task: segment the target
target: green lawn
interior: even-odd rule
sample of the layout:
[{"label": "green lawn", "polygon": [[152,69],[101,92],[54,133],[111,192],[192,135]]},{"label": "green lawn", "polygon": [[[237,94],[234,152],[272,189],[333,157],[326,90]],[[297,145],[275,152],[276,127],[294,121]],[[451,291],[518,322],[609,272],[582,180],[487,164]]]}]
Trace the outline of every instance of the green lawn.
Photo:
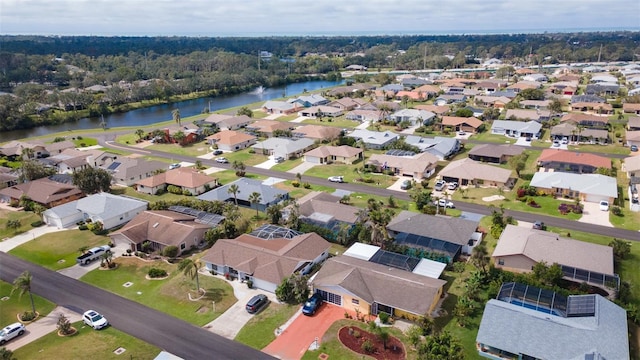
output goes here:
[{"label": "green lawn", "polygon": [[[237,301],[233,294],[232,287],[223,280],[205,275],[199,275],[200,287],[206,289],[207,293],[203,298],[197,301],[190,301],[187,294],[191,292],[195,295],[195,281],[179,272],[176,265],[160,260],[148,262],[132,257],[121,257],[114,260],[119,266],[114,270],[95,270],[83,276],[80,280],[181,319],[196,325],[202,326],[215,319]],[[169,278],[162,280],[149,280],[145,278],[150,267],[163,268],[170,274]],[[128,282],[134,283],[129,288],[122,285]],[[212,301],[215,301],[215,312],[212,311]]]},{"label": "green lawn", "polygon": [[95,235],[91,231],[69,230],[68,231],[56,232],[43,235],[34,240],[25,243],[9,251],[10,254],[54,271],[72,266],[76,264],[76,259],[80,254],[79,249],[83,246],[93,247],[110,243],[109,237]]},{"label": "green lawn", "polygon": [[582,144],[580,145],[569,145],[567,150],[586,152],[603,153],[610,154],[629,155],[630,153],[629,148],[618,145],[612,144],[604,145],[600,145]]},{"label": "green lawn", "polygon": [[[32,223],[42,219],[39,216],[32,212],[18,211],[11,211],[3,209],[0,209],[0,239],[4,240],[5,238],[9,238],[32,229],[31,223]],[[6,225],[9,220],[19,220],[21,225],[17,230],[7,228]]]},{"label": "green lawn", "polygon": [[303,159],[301,158],[291,160],[287,160],[272,167],[271,170],[280,171],[285,172],[294,168],[302,163]]},{"label": "green lawn", "polygon": [[348,120],[343,116],[332,119],[333,118],[323,118],[321,122],[320,119],[307,119],[302,122],[305,124],[310,124],[336,127],[352,129],[359,125],[360,123],[356,121]]},{"label": "green lawn", "polygon": [[[15,359],[80,359],[84,358],[103,359],[152,359],[160,353],[160,349],[111,327],[96,331],[80,322],[76,322],[71,325],[79,331],[75,335],[67,337],[58,336],[56,332],[50,333],[14,351]],[[125,349],[124,353],[119,355],[115,354],[114,350],[121,347]]]},{"label": "green lawn", "polygon": [[245,149],[231,153],[225,153],[224,157],[228,159],[230,163],[237,161],[244,163],[244,165],[249,166],[253,166],[259,164],[268,160],[268,156],[260,153],[253,153],[249,152],[253,149]]},{"label": "green lawn", "polygon": [[93,138],[85,137],[81,137],[81,139],[77,137],[76,137],[72,140],[76,146],[77,147],[85,147],[94,146],[98,144],[98,143],[97,139]]},{"label": "green lawn", "polygon": [[153,195],[141,193],[137,191],[131,187],[113,187],[110,193],[117,195],[124,195],[133,197],[141,199],[147,201],[151,202],[164,201],[171,201],[191,198],[193,197],[188,196],[173,194],[167,192],[161,195]]},{"label": "green lawn", "polygon": [[362,162],[350,165],[344,164],[332,164],[316,166],[306,171],[303,177],[304,182],[304,176],[312,176],[325,179],[333,175],[341,175],[344,177],[344,181],[349,183],[354,182],[361,177],[365,179],[373,179],[373,183],[367,183],[363,182],[359,184],[369,185],[370,187],[386,188],[392,185],[397,179],[396,177],[377,173],[365,173],[363,174],[355,171],[362,168]]},{"label": "green lawn", "polygon": [[511,144],[515,143],[516,140],[512,138],[502,135],[494,134],[489,131],[486,131],[479,134],[474,135],[472,139],[479,141],[506,144],[508,143]]},{"label": "green lawn", "polygon": [[[211,176],[217,178],[219,183],[223,185],[228,184],[241,178],[236,175],[234,170],[223,170],[225,171],[218,172],[211,174]],[[244,177],[247,178],[259,180],[263,180],[267,178],[266,176],[246,173]]]},{"label": "green lawn", "polygon": [[[1,300],[0,313],[0,321],[1,327],[18,321],[17,315],[26,311],[31,311],[31,306],[28,292],[21,297],[19,295],[19,290],[15,290],[12,295],[13,285],[4,281],[0,281],[0,298],[9,298],[6,300]],[[40,315],[42,317],[47,315],[55,308],[55,304],[41,297],[34,294],[33,297],[36,310]]]},{"label": "green lawn", "polygon": [[265,309],[254,316],[240,331],[234,340],[259,350],[265,347],[275,339],[275,330],[282,325],[293,316],[300,306],[294,305],[284,305],[271,302]]},{"label": "green lawn", "polygon": [[178,155],[195,157],[206,154],[211,151],[208,144],[204,141],[199,142],[183,146],[176,144],[154,144],[147,147],[145,149],[155,150]]}]

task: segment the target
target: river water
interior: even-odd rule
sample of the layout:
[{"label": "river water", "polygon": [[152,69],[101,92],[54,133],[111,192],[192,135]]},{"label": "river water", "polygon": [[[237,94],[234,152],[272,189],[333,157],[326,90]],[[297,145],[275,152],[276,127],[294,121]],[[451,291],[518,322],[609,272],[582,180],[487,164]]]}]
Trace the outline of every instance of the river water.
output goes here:
[{"label": "river water", "polygon": [[[179,109],[182,118],[184,118],[202,113],[205,108],[209,108],[211,112],[223,109],[230,108],[252,103],[284,97],[290,97],[301,94],[305,91],[311,91],[343,84],[343,81],[332,81],[318,80],[291,84],[280,87],[262,89],[240,94],[193,99],[170,104],[162,104],[121,113],[111,114],[104,117],[108,127],[137,126],[148,125],[172,119],[172,113],[173,109]],[[89,129],[100,128],[100,118],[84,118],[75,122],[53,125],[42,126],[34,128],[0,132],[0,142],[26,138],[79,129]]]}]

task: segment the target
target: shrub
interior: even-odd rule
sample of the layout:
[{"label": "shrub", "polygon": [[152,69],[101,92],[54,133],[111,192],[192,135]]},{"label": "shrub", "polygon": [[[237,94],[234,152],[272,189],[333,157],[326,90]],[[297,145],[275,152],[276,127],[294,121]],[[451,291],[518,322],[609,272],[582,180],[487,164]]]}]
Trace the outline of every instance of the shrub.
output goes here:
[{"label": "shrub", "polygon": [[374,351],[375,348],[374,347],[373,343],[369,340],[365,340],[361,346],[362,350],[366,352],[366,353],[370,353]]},{"label": "shrub", "polygon": [[173,246],[168,246],[163,249],[163,255],[170,258],[174,258],[178,255],[179,251],[179,248],[176,246],[171,245]]},{"label": "shrub", "polygon": [[356,331],[353,332],[353,336],[356,338],[360,338],[361,337],[361,333],[360,332],[356,330]]},{"label": "shrub", "polygon": [[300,182],[296,180],[292,181],[291,185],[294,187],[298,188],[300,186]]},{"label": "shrub", "polygon": [[306,189],[310,189],[311,187],[311,185],[307,182],[306,181],[303,185],[304,188]]},{"label": "shrub", "polygon": [[57,323],[57,328],[62,335],[69,335],[73,332],[71,324],[69,320],[65,315],[61,313],[59,316]]},{"label": "shrub", "polygon": [[166,271],[163,269],[155,268],[151,267],[148,272],[148,276],[151,278],[160,278],[165,277],[168,275]]},{"label": "shrub", "polygon": [[184,189],[182,192],[182,195],[187,196],[192,196],[192,194],[188,189]]},{"label": "shrub", "polygon": [[253,288],[253,281],[251,280],[247,280],[246,283],[248,288],[251,289]]},{"label": "shrub", "polygon": [[621,208],[617,206],[613,206],[611,209],[612,213],[616,216],[623,216]]},{"label": "shrub", "polygon": [[372,184],[370,183],[374,183],[374,179],[372,178],[364,178],[363,177],[362,182]]},{"label": "shrub", "polygon": [[20,320],[23,321],[31,321],[35,319],[36,317],[36,313],[30,311],[26,311],[20,315]]},{"label": "shrub", "polygon": [[44,222],[40,220],[33,222],[31,224],[32,227],[39,227],[45,224],[44,223]]},{"label": "shrub", "polygon": [[84,225],[80,225],[79,227],[79,230],[88,230],[88,226],[83,224]]},{"label": "shrub", "polygon": [[180,187],[173,185],[169,185],[167,188],[167,190],[169,193],[181,195],[182,194],[182,190]]},{"label": "shrub", "polygon": [[380,312],[378,315],[378,316],[380,320],[383,324],[388,324],[389,320],[389,316],[388,314],[384,312]]},{"label": "shrub", "polygon": [[533,199],[529,199],[527,204],[531,207],[536,208],[540,208],[541,206],[534,200]]},{"label": "shrub", "polygon": [[105,229],[95,229],[91,231],[96,235],[104,235],[108,234],[109,231]]},{"label": "shrub", "polygon": [[527,191],[523,188],[522,187],[517,190],[517,198],[520,199],[524,197],[527,193]]}]

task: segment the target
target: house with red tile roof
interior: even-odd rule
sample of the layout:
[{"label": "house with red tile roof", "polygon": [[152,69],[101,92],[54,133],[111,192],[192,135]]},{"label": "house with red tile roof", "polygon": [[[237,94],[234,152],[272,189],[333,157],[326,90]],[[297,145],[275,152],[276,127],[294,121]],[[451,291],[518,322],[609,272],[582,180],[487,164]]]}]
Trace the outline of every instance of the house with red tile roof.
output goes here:
[{"label": "house with red tile roof", "polygon": [[141,193],[154,194],[161,190],[165,190],[171,185],[179,187],[184,192],[188,192],[192,195],[199,195],[219,185],[216,179],[202,173],[192,168],[182,167],[174,169],[146,178],[135,183],[136,190]]},{"label": "house with red tile roof", "polygon": [[623,106],[623,111],[626,113],[632,113],[638,115],[640,115],[640,103],[624,103]]},{"label": "house with red tile roof", "polygon": [[315,140],[327,141],[331,141],[339,137],[342,130],[336,127],[315,125],[304,125],[299,127],[292,131],[293,137],[303,138],[307,138]]},{"label": "house with red tile roof", "polygon": [[609,158],[589,153],[583,153],[557,149],[545,149],[538,158],[537,163],[541,172],[555,171],[577,173],[595,173],[597,169],[602,168],[610,170],[612,166]]},{"label": "house with red tile roof", "polygon": [[277,130],[287,131],[295,129],[296,124],[292,123],[272,120],[262,119],[256,121],[251,124],[246,126],[247,132],[255,135],[260,136],[260,135],[269,137],[273,136],[273,132]]}]

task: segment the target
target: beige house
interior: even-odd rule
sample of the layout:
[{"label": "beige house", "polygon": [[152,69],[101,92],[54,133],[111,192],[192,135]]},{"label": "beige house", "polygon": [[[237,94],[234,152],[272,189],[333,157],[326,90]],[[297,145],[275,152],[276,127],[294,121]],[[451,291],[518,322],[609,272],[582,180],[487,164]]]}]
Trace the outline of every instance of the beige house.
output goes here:
[{"label": "beige house", "polygon": [[434,174],[438,160],[436,156],[426,152],[424,153],[420,153],[410,157],[404,156],[397,156],[382,154],[372,154],[367,160],[366,164],[376,168],[376,170],[381,172],[388,170],[392,171],[394,174],[404,176],[410,176],[417,180],[425,179],[430,177]]},{"label": "beige house", "polygon": [[474,117],[466,117],[446,116],[442,116],[441,128],[449,127],[456,131],[463,131],[471,133],[476,133],[478,129],[483,123],[482,121]]},{"label": "beige house", "polygon": [[0,190],[0,201],[5,202],[18,202],[22,197],[26,197],[48,208],[64,204],[84,197],[83,193],[77,186],[70,184],[57,182],[48,178],[43,178],[7,187]]},{"label": "beige house", "polygon": [[273,136],[274,131],[278,130],[283,131],[289,131],[295,129],[295,124],[286,122],[277,121],[273,120],[262,119],[256,121],[251,124],[246,126],[246,131],[255,135],[260,136],[260,135],[269,137]]},{"label": "beige house", "polygon": [[564,277],[572,281],[585,282],[598,286],[617,287],[619,281],[618,277],[614,272],[614,266],[613,247],[606,246],[565,238],[554,233],[515,225],[507,225],[500,237],[492,256],[496,267],[508,271],[520,273],[528,273],[532,271],[534,265],[540,262],[545,262],[548,266],[557,263],[563,267]]},{"label": "beige house", "polygon": [[179,187],[183,192],[187,191],[193,195],[198,195],[210,190],[218,185],[217,179],[211,177],[191,168],[176,168],[139,181],[135,183],[136,189],[138,192],[155,195],[160,189],[165,190],[170,185]]},{"label": "beige house", "polygon": [[210,145],[215,145],[221,150],[230,152],[239,150],[247,148],[252,145],[256,143],[257,139],[255,136],[240,132],[232,130],[224,130],[205,138]]},{"label": "beige house", "polygon": [[453,161],[440,171],[439,176],[444,180],[448,182],[454,181],[461,185],[474,185],[482,187],[506,187],[511,188],[515,182],[515,178],[512,177],[512,170],[508,170],[500,167],[481,163],[468,158]]},{"label": "beige house", "polygon": [[338,163],[351,164],[361,159],[362,157],[362,149],[353,147],[346,145],[340,146],[321,146],[305,153],[304,154],[304,161],[309,163],[322,164]]},{"label": "beige house", "polygon": [[292,131],[293,137],[306,138],[328,142],[338,138],[341,132],[341,129],[336,127],[315,125],[304,125],[299,127]]}]

